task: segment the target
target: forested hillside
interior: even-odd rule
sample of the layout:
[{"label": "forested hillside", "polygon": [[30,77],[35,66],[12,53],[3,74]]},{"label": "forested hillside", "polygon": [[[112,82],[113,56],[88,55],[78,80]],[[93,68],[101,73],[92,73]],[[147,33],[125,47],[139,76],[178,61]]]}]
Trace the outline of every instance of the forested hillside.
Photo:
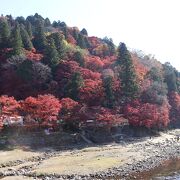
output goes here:
[{"label": "forested hillside", "polygon": [[120,43],[118,47],[115,46],[111,38],[101,38],[89,36],[86,29],[79,30],[77,27],[69,27],[65,22],[57,21],[51,22],[48,18],[44,18],[37,13],[33,16],[14,18],[10,15],[0,17],[0,127],[3,128],[4,124],[4,119],[8,116],[14,116],[18,115],[24,117],[24,124],[30,125],[47,126],[61,126],[73,129],[78,129],[89,120],[98,126],[98,125],[111,127],[122,123],[128,120],[129,124],[133,126],[161,129],[166,127],[170,124],[174,124],[180,122],[180,73],[169,63],[162,64],[152,57],[135,52],[128,51],[125,43]]}]

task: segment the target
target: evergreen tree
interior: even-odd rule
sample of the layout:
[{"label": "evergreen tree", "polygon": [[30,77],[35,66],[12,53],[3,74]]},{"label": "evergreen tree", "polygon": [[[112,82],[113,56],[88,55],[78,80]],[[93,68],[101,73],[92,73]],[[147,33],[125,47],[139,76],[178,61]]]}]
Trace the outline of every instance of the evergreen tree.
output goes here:
[{"label": "evergreen tree", "polygon": [[122,93],[123,97],[123,101],[127,102],[127,101],[137,97],[138,93],[138,86],[136,80],[136,76],[135,71],[131,57],[131,56],[124,43],[121,43],[119,46],[118,51],[117,64],[120,68],[119,77],[120,77]]},{"label": "evergreen tree", "polygon": [[32,14],[30,17],[29,15],[26,19],[26,22],[30,22],[30,24],[34,26],[35,24],[36,19],[35,18]]},{"label": "evergreen tree", "polygon": [[24,17],[23,16],[19,16],[21,17],[18,17],[15,19],[17,23],[18,22],[20,24],[24,24],[24,26],[26,22]]},{"label": "evergreen tree", "polygon": [[53,21],[52,26],[55,28],[59,27],[58,26],[58,22],[57,21]]},{"label": "evergreen tree", "polygon": [[79,33],[76,27],[75,29],[74,27],[73,32],[73,36],[76,41],[78,40],[78,35]]},{"label": "evergreen tree", "polygon": [[83,67],[84,67],[85,63],[84,57],[82,53],[83,52],[78,51],[76,53],[75,51],[74,57],[76,62],[79,63],[80,66]]},{"label": "evergreen tree", "polygon": [[48,37],[51,38],[54,40],[55,46],[59,54],[59,58],[62,59],[64,58],[65,53],[65,49],[66,47],[64,41],[64,36],[62,34],[58,33],[53,33]]},{"label": "evergreen tree", "polygon": [[30,22],[28,20],[26,24],[26,29],[28,34],[30,38],[31,40],[32,38],[32,33],[33,35],[32,30],[32,26]]},{"label": "evergreen tree", "polygon": [[40,15],[37,13],[35,13],[34,18],[36,23],[37,20],[42,22],[43,24],[44,22],[44,18]]},{"label": "evergreen tree", "polygon": [[45,49],[47,42],[45,35],[44,30],[43,22],[41,20],[37,20],[36,22],[35,29],[34,39],[33,44],[36,49],[40,51],[43,51]]},{"label": "evergreen tree", "polygon": [[116,51],[115,46],[112,39],[110,38],[105,37],[104,39],[103,37],[103,41],[108,45],[109,51],[109,55],[114,55]]},{"label": "evergreen tree", "polygon": [[71,79],[66,88],[66,95],[74,100],[77,100],[75,101],[79,100],[79,90],[83,85],[83,79],[80,73],[79,72],[75,72],[74,75],[73,73]]},{"label": "evergreen tree", "polygon": [[84,37],[85,44],[86,48],[90,48],[91,46],[91,45],[87,37]]},{"label": "evergreen tree", "polygon": [[163,76],[161,71],[159,71],[161,70],[155,67],[152,67],[149,71],[146,76],[150,79],[154,81],[161,82],[163,81]]},{"label": "evergreen tree", "polygon": [[84,36],[81,34],[78,35],[77,43],[79,47],[83,49],[87,48]]},{"label": "evergreen tree", "polygon": [[67,27],[67,26],[65,22],[60,22],[58,19],[58,23],[59,27],[63,28],[64,27],[68,28]]},{"label": "evergreen tree", "polygon": [[115,100],[113,89],[112,84],[112,77],[110,76],[106,77],[103,79],[103,84],[105,91],[106,98],[105,99],[105,106],[109,108],[113,108]]},{"label": "evergreen tree", "polygon": [[23,44],[25,49],[30,50],[34,47],[33,46],[29,36],[26,30],[25,29],[24,25],[21,24],[20,27],[20,32]]},{"label": "evergreen tree", "polygon": [[51,23],[49,19],[50,18],[46,18],[44,21],[44,26],[47,27],[51,25]]},{"label": "evergreen tree", "polygon": [[23,47],[22,40],[20,32],[20,27],[18,23],[16,23],[16,24],[13,30],[12,29],[11,38],[11,42],[13,50],[13,55],[18,55],[22,54],[22,49]]},{"label": "evergreen tree", "polygon": [[63,26],[62,28],[61,26],[61,29],[63,32],[65,39],[69,38],[68,37],[68,31],[67,26]]},{"label": "evergreen tree", "polygon": [[10,30],[10,26],[9,28],[8,23],[6,19],[2,18],[0,20],[0,48],[5,48],[9,47],[9,42]]},{"label": "evergreen tree", "polygon": [[17,68],[16,72],[17,70],[17,75],[21,78],[26,82],[28,82],[32,81],[32,65],[33,65],[32,61],[28,60],[24,60],[22,63],[18,64]]},{"label": "evergreen tree", "polygon": [[59,62],[59,58],[58,51],[56,49],[54,41],[51,37],[49,40],[49,42],[45,49],[45,56],[43,60],[43,64],[44,63],[48,65],[52,68],[54,68]]},{"label": "evergreen tree", "polygon": [[8,23],[11,28],[14,24],[15,22],[15,21],[12,16],[13,15],[7,15],[5,16],[8,20]]},{"label": "evergreen tree", "polygon": [[168,90],[169,92],[173,91],[178,92],[178,74],[176,69],[169,63],[165,63],[163,66],[164,72],[164,76],[166,84],[167,82]]},{"label": "evergreen tree", "polygon": [[84,28],[81,30],[81,34],[87,36],[88,36],[87,30]]}]

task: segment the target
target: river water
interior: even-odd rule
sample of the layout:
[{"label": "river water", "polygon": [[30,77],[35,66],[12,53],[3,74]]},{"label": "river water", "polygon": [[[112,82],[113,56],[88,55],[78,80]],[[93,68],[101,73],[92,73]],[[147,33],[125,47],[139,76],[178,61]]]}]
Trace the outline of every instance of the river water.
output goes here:
[{"label": "river water", "polygon": [[180,159],[170,159],[172,160],[165,161],[162,165],[151,170],[150,171],[144,172],[138,175],[134,175],[136,176],[136,179],[141,180],[139,179],[144,180],[180,180]]}]

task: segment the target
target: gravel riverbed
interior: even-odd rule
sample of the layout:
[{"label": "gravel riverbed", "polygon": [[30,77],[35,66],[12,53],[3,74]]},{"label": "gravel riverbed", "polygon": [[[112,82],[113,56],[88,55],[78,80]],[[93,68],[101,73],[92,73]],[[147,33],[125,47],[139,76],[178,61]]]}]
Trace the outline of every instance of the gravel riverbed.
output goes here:
[{"label": "gravel riverbed", "polygon": [[[59,151],[51,149],[50,148],[38,153],[38,155],[34,154],[30,157],[26,158],[21,158],[21,155],[17,156],[17,159],[10,161],[3,161],[3,163],[0,162],[0,178],[14,177],[18,177],[22,179],[30,178],[35,179],[42,179],[46,180],[57,179],[117,179],[140,179],[142,178],[138,175],[142,172],[150,170],[161,165],[165,161],[171,159],[180,157],[180,141],[179,143],[180,130],[172,130],[165,133],[160,133],[160,136],[156,137],[149,137],[138,139],[134,139],[122,140],[117,143],[113,143],[106,145],[93,145],[82,148],[75,148],[71,150],[67,150]],[[0,151],[0,159],[6,156],[4,151]]]}]

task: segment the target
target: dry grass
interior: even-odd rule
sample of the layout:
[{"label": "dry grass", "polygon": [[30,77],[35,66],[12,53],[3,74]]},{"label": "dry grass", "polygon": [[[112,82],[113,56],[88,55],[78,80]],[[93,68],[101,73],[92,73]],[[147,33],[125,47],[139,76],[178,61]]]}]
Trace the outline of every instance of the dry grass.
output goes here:
[{"label": "dry grass", "polygon": [[31,158],[31,157],[40,155],[40,153],[28,151],[24,151],[20,149],[13,149],[15,150],[5,151],[0,151],[0,164],[6,163],[11,161],[20,160],[25,160],[23,159]]},{"label": "dry grass", "polygon": [[10,177],[5,177],[1,179],[3,180],[33,180],[33,178],[22,176],[12,176]]},{"label": "dry grass", "polygon": [[35,162],[27,162],[17,165],[9,167],[4,167],[0,168],[0,172],[7,171],[10,169],[14,170],[18,170],[26,166],[26,167],[35,165],[37,163]]},{"label": "dry grass", "polygon": [[[42,164],[37,167],[35,171],[36,173],[41,174],[45,173],[48,174],[54,173],[61,174],[85,174],[94,173],[100,171],[106,170],[109,168],[115,167],[120,165],[124,163],[131,162],[133,158],[131,158],[134,153],[128,152],[127,148],[96,148],[88,148],[72,153],[67,153],[60,155],[61,156],[51,158],[42,162]],[[141,158],[140,154],[136,153],[137,157]]]}]

